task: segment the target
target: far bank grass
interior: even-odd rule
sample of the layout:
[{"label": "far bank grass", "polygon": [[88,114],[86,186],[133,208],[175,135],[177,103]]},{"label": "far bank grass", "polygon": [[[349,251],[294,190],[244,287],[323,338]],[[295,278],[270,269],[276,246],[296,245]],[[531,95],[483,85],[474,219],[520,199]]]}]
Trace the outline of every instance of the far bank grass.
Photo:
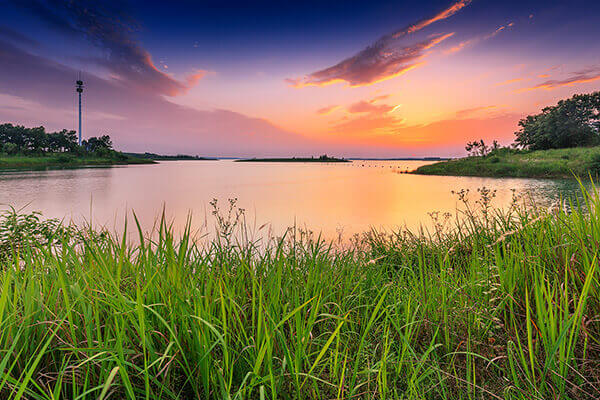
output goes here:
[{"label": "far bank grass", "polygon": [[570,178],[574,176],[586,177],[590,174],[595,177],[600,171],[600,147],[558,149],[535,151],[518,151],[506,149],[501,149],[489,155],[481,157],[468,157],[436,163],[419,167],[413,172],[417,174],[436,175],[503,177],[550,178]]},{"label": "far bank grass", "polygon": [[0,169],[25,168],[64,167],[103,165],[136,164],[145,164],[154,163],[154,161],[130,156],[98,157],[94,156],[76,156],[64,154],[57,154],[55,155],[33,156],[12,156],[0,155]]},{"label": "far bank grass", "polygon": [[193,242],[189,230],[177,238],[164,219],[154,240],[146,239],[140,230],[139,244],[85,227],[71,227],[9,212],[0,222],[0,399],[401,399],[600,399],[600,268],[600,202],[596,194],[584,193],[585,211],[573,205],[573,211],[524,209],[515,205],[503,212],[489,207],[493,192],[482,190],[478,206],[466,202],[463,218],[455,220],[433,213],[436,228],[431,232],[367,233],[344,249],[297,232],[263,247],[243,239],[237,210],[216,213],[220,236],[207,246]]}]

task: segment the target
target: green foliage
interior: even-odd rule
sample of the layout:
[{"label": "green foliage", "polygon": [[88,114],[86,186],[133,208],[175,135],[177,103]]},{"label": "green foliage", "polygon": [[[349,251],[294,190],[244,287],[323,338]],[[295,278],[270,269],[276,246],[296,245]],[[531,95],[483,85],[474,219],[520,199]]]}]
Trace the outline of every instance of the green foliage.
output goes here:
[{"label": "green foliage", "polygon": [[103,135],[99,137],[91,137],[80,146],[77,143],[78,137],[75,131],[62,130],[58,132],[46,133],[44,127],[29,128],[8,124],[0,124],[0,168],[12,168],[58,166],[99,165],[121,163],[152,163],[152,161],[127,156],[114,150],[112,142],[108,135]]},{"label": "green foliage", "polygon": [[586,147],[582,148],[556,149],[532,151],[501,148],[484,157],[468,157],[425,165],[416,169],[414,173],[430,175],[448,175],[510,177],[551,178],[572,178],[576,176],[587,178],[590,173],[595,176],[600,172],[593,158],[595,154],[600,154],[600,147]]},{"label": "green foliage", "polygon": [[300,230],[266,244],[244,240],[243,217],[232,202],[224,214],[214,207],[222,235],[205,245],[193,240],[188,227],[178,241],[164,218],[151,238],[139,230],[137,240],[96,233],[88,228],[79,230],[81,241],[73,243],[69,234],[57,234],[54,245],[34,240],[0,264],[0,398],[57,399],[67,398],[182,399],[263,399],[388,399],[588,399],[600,397],[600,311],[598,257],[600,250],[600,204],[597,193],[584,192],[584,208],[572,203],[569,213],[562,206],[547,211],[522,207],[516,200],[508,210],[495,210],[491,204],[495,193],[483,187],[475,204],[466,190],[456,193],[463,202],[460,217],[432,213],[434,225],[430,232],[371,232],[356,239],[351,246],[336,247]]},{"label": "green foliage", "polygon": [[89,139],[82,142],[82,146],[88,151],[101,155],[105,156],[110,154],[113,149],[112,141],[108,135],[103,135],[99,137],[90,137]]},{"label": "green foliage", "polygon": [[35,212],[27,214],[22,214],[12,207],[0,213],[0,259],[6,259],[10,255],[28,248],[39,246],[44,246],[55,242],[60,237],[64,237],[69,232],[69,228],[62,225],[58,219],[50,219],[42,220],[40,212]]},{"label": "green foliage", "polygon": [[46,133],[44,126],[32,128],[6,123],[7,124],[0,124],[0,145],[4,152],[10,155],[19,153],[30,154],[41,154],[51,152],[72,152],[78,147],[77,142],[77,136],[75,131],[71,131],[63,130],[59,132]]},{"label": "green foliage", "polygon": [[518,146],[532,150],[539,150],[555,148],[564,148],[595,145],[600,142],[600,91],[588,94],[576,95],[569,99],[559,101],[557,105],[544,108],[540,114],[531,115],[519,121],[520,130],[515,133],[516,137],[515,142]]},{"label": "green foliage", "polygon": [[77,144],[78,137],[76,132],[64,130],[47,134],[44,127],[27,128],[23,126],[13,125],[8,123],[0,125],[0,150],[9,155],[21,154],[30,155],[42,155],[50,153],[71,153],[79,155],[93,154],[102,157],[111,157],[114,152],[112,142],[109,135],[103,135],[99,137],[92,137],[82,142],[82,147]]}]

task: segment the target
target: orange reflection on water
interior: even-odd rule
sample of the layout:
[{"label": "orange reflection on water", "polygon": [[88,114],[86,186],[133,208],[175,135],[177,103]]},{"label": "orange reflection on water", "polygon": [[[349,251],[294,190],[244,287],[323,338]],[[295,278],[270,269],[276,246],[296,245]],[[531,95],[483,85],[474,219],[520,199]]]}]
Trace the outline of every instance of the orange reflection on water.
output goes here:
[{"label": "orange reflection on water", "polygon": [[0,174],[0,204],[19,207],[29,204],[27,210],[40,210],[48,217],[63,218],[77,222],[87,221],[121,231],[125,214],[134,210],[145,230],[150,231],[163,207],[178,231],[185,225],[187,215],[192,213],[194,228],[205,232],[213,229],[214,223],[209,202],[214,198],[218,199],[221,208],[227,208],[227,199],[237,198],[239,206],[245,209],[246,220],[252,228],[268,223],[273,233],[279,235],[291,226],[305,227],[333,240],[342,229],[345,237],[373,228],[391,230],[403,225],[413,230],[422,225],[430,226],[429,211],[455,212],[458,204],[457,197],[450,192],[468,188],[475,197],[477,187],[484,186],[498,190],[494,205],[503,206],[510,203],[513,189],[546,198],[578,190],[576,183],[569,181],[424,176],[399,173],[425,164],[417,161],[355,161],[351,163],[237,163],[230,160],[217,161],[171,161],[153,165],[63,170],[5,172]]}]

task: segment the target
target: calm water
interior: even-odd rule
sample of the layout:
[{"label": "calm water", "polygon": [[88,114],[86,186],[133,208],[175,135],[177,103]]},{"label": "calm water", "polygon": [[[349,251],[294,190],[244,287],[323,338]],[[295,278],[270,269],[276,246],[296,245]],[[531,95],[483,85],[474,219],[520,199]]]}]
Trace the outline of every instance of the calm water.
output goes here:
[{"label": "calm water", "polygon": [[456,211],[457,201],[451,190],[470,189],[472,193],[483,186],[498,190],[494,205],[503,206],[510,202],[513,188],[545,202],[577,192],[577,182],[567,180],[503,179],[406,175],[399,172],[416,168],[425,162],[407,161],[356,161],[344,164],[290,163],[239,163],[224,161],[172,161],[151,165],[33,171],[0,171],[0,208],[10,205],[30,211],[39,210],[46,216],[81,222],[85,221],[119,230],[126,214],[134,209],[145,230],[150,230],[164,205],[168,216],[178,228],[184,225],[188,214],[192,213],[194,229],[209,232],[215,226],[209,203],[215,197],[224,209],[229,198],[237,198],[239,206],[245,209],[247,222],[258,232],[280,234],[289,226],[307,227],[330,238],[336,237],[341,230],[346,237],[373,227],[387,229],[403,226],[414,228],[430,222],[428,213],[434,211]]}]

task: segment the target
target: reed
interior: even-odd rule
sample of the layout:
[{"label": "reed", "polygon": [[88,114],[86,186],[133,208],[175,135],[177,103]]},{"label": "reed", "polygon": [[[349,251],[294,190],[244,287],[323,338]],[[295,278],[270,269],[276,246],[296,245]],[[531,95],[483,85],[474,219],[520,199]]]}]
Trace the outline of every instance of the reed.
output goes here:
[{"label": "reed", "polygon": [[457,193],[464,203],[459,216],[433,214],[434,224],[430,231],[367,232],[346,246],[335,246],[319,238],[293,232],[264,246],[242,238],[243,216],[232,201],[228,212],[214,211],[221,234],[207,244],[193,240],[190,226],[178,236],[163,217],[154,236],[147,238],[134,218],[140,237],[130,238],[19,214],[15,209],[5,214],[0,225],[0,397],[7,399],[202,399],[207,398],[384,399],[579,399],[600,397],[600,320],[598,254],[600,243],[600,202],[594,190],[581,189],[583,201],[550,210],[518,205],[502,210],[492,208],[493,192],[482,188],[477,203],[468,202],[465,192]]}]

